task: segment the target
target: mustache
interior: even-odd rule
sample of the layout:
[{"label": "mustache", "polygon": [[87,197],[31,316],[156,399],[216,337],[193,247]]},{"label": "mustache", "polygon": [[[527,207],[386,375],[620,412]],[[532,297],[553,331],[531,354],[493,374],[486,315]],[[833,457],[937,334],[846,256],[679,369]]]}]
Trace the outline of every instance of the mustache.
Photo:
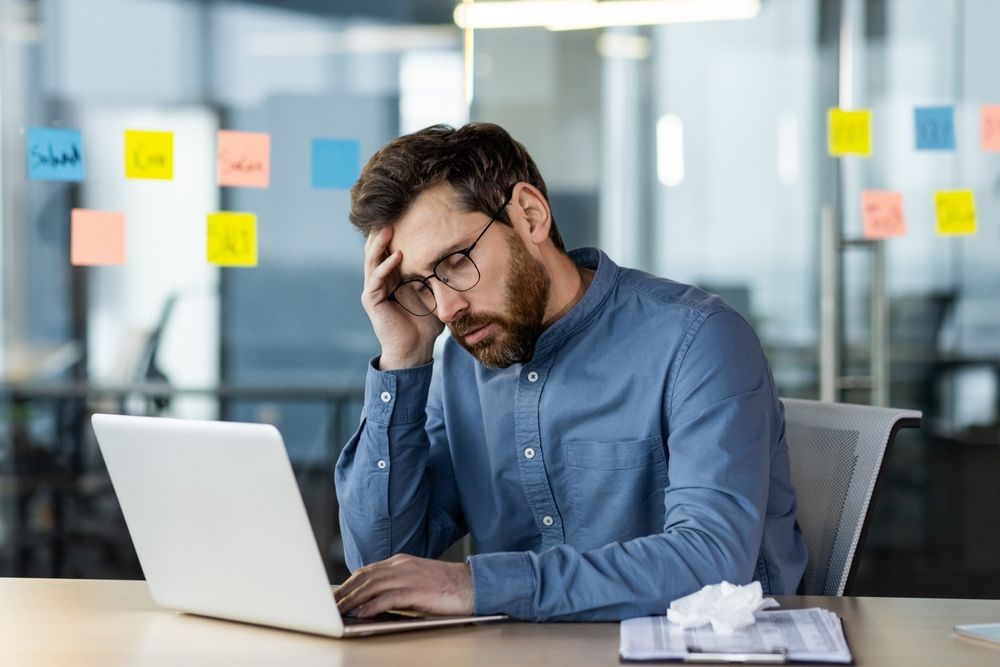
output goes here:
[{"label": "mustache", "polygon": [[481,315],[465,315],[454,321],[448,325],[453,335],[460,337],[464,337],[469,332],[480,328],[490,324],[503,324],[504,320],[494,315],[483,314]]}]

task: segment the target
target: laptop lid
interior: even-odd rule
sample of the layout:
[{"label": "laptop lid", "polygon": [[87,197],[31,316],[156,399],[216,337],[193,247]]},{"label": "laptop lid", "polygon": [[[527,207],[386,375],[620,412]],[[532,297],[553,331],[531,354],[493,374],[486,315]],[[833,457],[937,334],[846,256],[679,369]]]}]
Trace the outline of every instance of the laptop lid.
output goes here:
[{"label": "laptop lid", "polygon": [[97,439],[154,601],[161,606],[181,611],[338,637],[345,632],[280,433],[270,425],[198,421],[97,414],[92,419]]}]

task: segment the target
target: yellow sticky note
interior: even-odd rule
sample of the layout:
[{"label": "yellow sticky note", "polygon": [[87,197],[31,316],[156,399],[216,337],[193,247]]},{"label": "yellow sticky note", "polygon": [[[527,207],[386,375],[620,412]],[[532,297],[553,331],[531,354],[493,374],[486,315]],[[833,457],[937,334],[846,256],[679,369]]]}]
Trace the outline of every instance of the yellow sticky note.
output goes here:
[{"label": "yellow sticky note", "polygon": [[934,193],[937,234],[942,235],[970,235],[976,233],[976,218],[973,191],[969,189],[964,190],[938,191]]},{"label": "yellow sticky note", "polygon": [[867,157],[871,155],[871,110],[863,110],[849,111],[831,107],[828,111],[828,149],[831,156],[858,155]]},{"label": "yellow sticky note", "polygon": [[208,214],[207,235],[207,262],[221,266],[252,267],[257,265],[256,216],[251,213],[227,212]]},{"label": "yellow sticky note", "polygon": [[125,162],[125,177],[131,179],[146,179],[173,180],[173,132],[161,132],[130,130],[126,130],[124,158]]},{"label": "yellow sticky note", "polygon": [[892,237],[905,235],[906,229],[903,208],[902,194],[894,191],[879,191],[870,190],[862,192],[862,215],[864,227],[864,239],[884,239]]}]

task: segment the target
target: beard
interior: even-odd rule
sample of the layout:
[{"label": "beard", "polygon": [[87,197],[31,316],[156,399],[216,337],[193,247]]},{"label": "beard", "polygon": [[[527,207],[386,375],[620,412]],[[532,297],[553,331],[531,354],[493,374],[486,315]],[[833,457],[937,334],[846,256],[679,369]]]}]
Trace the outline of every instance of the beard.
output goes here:
[{"label": "beard", "polygon": [[[550,293],[550,277],[541,262],[531,256],[521,239],[514,232],[506,236],[510,256],[506,292],[506,314],[493,313],[471,314],[463,316],[448,325],[456,341],[485,366],[498,369],[529,361],[533,356],[536,342],[544,329],[543,320]],[[464,334],[490,324],[495,325],[494,330],[485,338],[472,345],[466,343]]]}]

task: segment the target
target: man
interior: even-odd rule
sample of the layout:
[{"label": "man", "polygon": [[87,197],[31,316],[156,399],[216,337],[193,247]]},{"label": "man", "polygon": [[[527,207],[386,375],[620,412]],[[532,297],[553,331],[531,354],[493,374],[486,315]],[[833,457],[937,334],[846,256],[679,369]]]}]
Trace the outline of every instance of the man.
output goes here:
[{"label": "man", "polygon": [[[806,565],[806,550],[797,527],[781,407],[764,354],[749,324],[718,298],[692,287],[617,266],[596,248],[565,252],[548,204],[545,184],[525,148],[495,124],[475,123],[456,129],[438,125],[394,140],[371,158],[352,190],[351,222],[366,235],[362,302],[383,350],[369,367],[362,424],[337,462],[336,483],[347,563],[355,572],[336,593],[341,610],[367,617],[395,607],[441,614],[502,613],[528,620],[611,620],[665,612],[670,601],[710,583],[760,580],[767,593],[794,594]],[[431,561],[468,533],[477,552],[464,563]],[[451,332],[439,361],[432,361],[434,342],[446,325]]]}]

